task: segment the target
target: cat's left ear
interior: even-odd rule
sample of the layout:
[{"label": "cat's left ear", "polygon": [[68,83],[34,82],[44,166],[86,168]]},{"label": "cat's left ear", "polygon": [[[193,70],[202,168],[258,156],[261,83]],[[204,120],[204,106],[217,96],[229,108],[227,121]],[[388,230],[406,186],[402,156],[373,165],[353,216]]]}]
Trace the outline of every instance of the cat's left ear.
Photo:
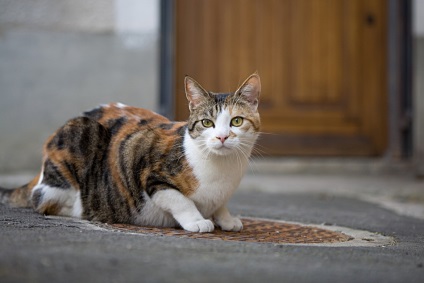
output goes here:
[{"label": "cat's left ear", "polygon": [[186,75],[185,80],[185,90],[186,96],[189,102],[189,106],[190,112],[198,106],[203,102],[209,97],[209,93],[197,82],[192,78]]},{"label": "cat's left ear", "polygon": [[236,95],[238,94],[242,96],[250,105],[253,111],[257,111],[258,106],[259,102],[259,98],[261,90],[261,84],[259,75],[256,72],[248,77],[238,89],[235,93]]}]

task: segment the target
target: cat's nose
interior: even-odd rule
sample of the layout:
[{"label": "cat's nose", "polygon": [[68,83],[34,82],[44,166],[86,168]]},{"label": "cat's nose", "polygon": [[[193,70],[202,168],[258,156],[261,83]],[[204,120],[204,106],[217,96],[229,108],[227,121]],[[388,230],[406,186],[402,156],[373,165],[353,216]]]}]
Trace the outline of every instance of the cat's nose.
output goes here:
[{"label": "cat's nose", "polygon": [[220,140],[223,145],[225,141],[226,140],[228,139],[228,136],[217,136],[216,138]]}]

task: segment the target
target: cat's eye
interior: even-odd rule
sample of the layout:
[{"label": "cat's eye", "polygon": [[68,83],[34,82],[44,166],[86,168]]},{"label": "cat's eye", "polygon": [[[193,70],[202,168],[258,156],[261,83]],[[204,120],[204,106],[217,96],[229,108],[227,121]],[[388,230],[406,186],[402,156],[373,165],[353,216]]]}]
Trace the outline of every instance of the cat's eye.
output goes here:
[{"label": "cat's eye", "polygon": [[238,127],[240,127],[243,123],[243,118],[241,117],[236,117],[232,119],[231,122],[231,126]]},{"label": "cat's eye", "polygon": [[202,121],[202,125],[207,128],[213,127],[214,125],[214,124],[211,120],[207,119],[203,119]]}]

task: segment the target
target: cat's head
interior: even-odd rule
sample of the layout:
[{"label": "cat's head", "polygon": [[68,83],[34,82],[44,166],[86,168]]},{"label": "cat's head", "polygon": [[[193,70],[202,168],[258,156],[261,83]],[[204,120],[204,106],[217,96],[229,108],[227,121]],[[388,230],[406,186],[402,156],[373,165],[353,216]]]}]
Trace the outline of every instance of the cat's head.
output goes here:
[{"label": "cat's head", "polygon": [[198,83],[193,79],[187,76],[185,79],[185,90],[187,98],[189,102],[190,116],[188,122],[188,128],[189,134],[199,148],[203,151],[206,156],[213,155],[229,155],[236,154],[240,156],[249,155],[259,134],[260,122],[260,117],[258,111],[259,96],[261,89],[261,85],[259,75],[255,73],[248,77],[240,87],[233,93],[215,93],[207,91]]}]

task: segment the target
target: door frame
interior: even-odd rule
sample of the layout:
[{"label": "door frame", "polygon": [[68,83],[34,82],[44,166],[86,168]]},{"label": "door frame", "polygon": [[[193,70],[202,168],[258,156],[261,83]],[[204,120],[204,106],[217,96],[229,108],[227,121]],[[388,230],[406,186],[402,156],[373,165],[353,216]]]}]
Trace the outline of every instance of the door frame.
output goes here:
[{"label": "door frame", "polygon": [[171,120],[175,119],[174,79],[175,73],[175,33],[175,21],[174,0],[160,0],[160,24],[159,57],[160,64],[159,71],[159,79],[157,80],[159,85],[159,113]]},{"label": "door frame", "polygon": [[412,5],[411,0],[389,0],[388,5],[388,68],[387,72],[388,80],[388,99],[389,103],[388,107],[389,133],[388,148],[386,157],[392,160],[411,158],[413,150],[413,139],[412,126],[413,120],[412,109],[413,105],[412,98],[412,40]]},{"label": "door frame", "polygon": [[[388,118],[388,146],[385,154],[385,158],[390,160],[407,159],[413,157],[412,128],[413,119],[412,110],[413,105],[412,96],[412,20],[411,14],[412,8],[411,0],[388,0],[388,23],[387,27],[388,37],[387,45],[388,51],[387,62]],[[175,13],[173,0],[160,0],[160,45],[159,92],[159,112],[170,119],[175,119],[175,101],[174,97],[175,93],[174,87],[175,79],[175,21],[176,17]]]}]

